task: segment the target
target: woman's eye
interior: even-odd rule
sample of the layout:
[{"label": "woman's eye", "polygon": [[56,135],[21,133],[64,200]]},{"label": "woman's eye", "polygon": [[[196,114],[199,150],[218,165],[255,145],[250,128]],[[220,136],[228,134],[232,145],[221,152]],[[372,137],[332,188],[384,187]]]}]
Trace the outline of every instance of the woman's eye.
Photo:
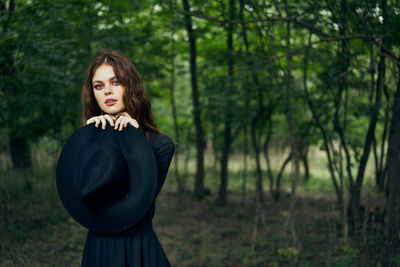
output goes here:
[{"label": "woman's eye", "polygon": [[94,85],[93,88],[97,90],[103,89],[102,88],[103,85],[99,84],[98,84],[96,85]]},{"label": "woman's eye", "polygon": [[119,85],[119,81],[113,81],[112,83],[114,86],[118,86]]}]

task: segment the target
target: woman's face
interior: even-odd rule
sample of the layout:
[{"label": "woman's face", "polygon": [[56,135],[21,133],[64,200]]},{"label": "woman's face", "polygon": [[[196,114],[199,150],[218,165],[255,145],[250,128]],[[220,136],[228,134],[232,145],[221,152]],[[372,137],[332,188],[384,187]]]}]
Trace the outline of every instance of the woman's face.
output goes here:
[{"label": "woman's face", "polygon": [[107,114],[116,114],[120,112],[125,111],[125,106],[123,101],[123,97],[125,89],[123,85],[121,85],[116,76],[113,70],[112,66],[104,64],[98,67],[93,76],[92,81],[94,95],[100,108]]}]

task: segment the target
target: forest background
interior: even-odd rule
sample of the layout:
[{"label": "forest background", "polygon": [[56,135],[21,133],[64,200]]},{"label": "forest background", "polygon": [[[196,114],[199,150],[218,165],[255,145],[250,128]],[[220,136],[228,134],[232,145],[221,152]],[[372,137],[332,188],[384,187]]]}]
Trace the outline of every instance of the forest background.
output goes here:
[{"label": "forest background", "polygon": [[157,201],[155,229],[173,266],[400,266],[400,1],[396,0],[204,0],[121,1],[57,0],[1,0],[0,7],[0,266],[79,266],[86,230],[71,219],[60,204],[55,187],[55,170],[59,153],[64,143],[82,124],[80,94],[86,69],[91,59],[102,49],[119,50],[129,56],[141,73],[159,129],[176,141],[176,151],[165,186]]}]

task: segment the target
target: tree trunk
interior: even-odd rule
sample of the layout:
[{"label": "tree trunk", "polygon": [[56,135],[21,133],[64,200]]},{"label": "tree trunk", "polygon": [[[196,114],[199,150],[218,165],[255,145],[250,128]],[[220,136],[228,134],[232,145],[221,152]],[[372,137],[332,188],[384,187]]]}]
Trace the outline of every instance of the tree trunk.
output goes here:
[{"label": "tree trunk", "polygon": [[171,42],[172,40],[171,49],[171,75],[170,96],[170,100],[173,120],[175,140],[177,144],[175,147],[174,159],[175,167],[175,175],[177,180],[178,192],[180,193],[184,191],[183,182],[182,184],[181,178],[179,174],[179,159],[178,161],[180,146],[180,141],[178,123],[176,107],[175,100],[175,41],[174,37],[175,31],[175,15],[174,13],[171,28]]},{"label": "tree trunk", "polygon": [[[345,136],[345,122],[341,122],[339,116],[343,93],[347,94],[348,87],[347,80],[347,76],[349,63],[348,46],[348,41],[343,39],[340,43],[340,48],[338,53],[340,73],[339,72],[339,77],[338,92],[335,96],[334,104],[335,108],[333,123],[334,130],[336,131],[339,136],[341,148],[344,150],[346,159],[346,169],[349,182],[351,188],[353,185],[353,177],[351,168],[352,166],[350,153]],[[339,30],[340,35],[345,35],[347,31],[347,0],[341,0],[341,19],[340,23]],[[345,109],[347,109],[347,101],[345,101]]]},{"label": "tree trunk", "polygon": [[[387,139],[389,124],[390,117],[390,112],[388,107],[385,108],[384,130],[381,139],[380,155],[379,164],[376,182],[378,187],[382,192],[383,190],[384,192],[387,167],[387,155],[385,152],[385,147]],[[388,103],[389,101],[389,94],[385,88],[385,94],[387,101]]]},{"label": "tree trunk", "polygon": [[[242,187],[242,203],[244,204],[246,200],[246,188],[248,169],[248,159],[247,161],[248,155],[248,124],[243,125],[243,130],[244,138],[243,151],[244,157],[243,162],[244,168],[243,166]],[[241,23],[242,29],[242,37],[243,37],[247,53],[249,50],[249,46],[247,38],[246,25],[244,22],[243,9],[244,11],[244,0],[240,0],[240,4],[239,15]],[[250,98],[248,90],[246,90],[245,93],[245,106],[249,106]],[[248,113],[245,113],[245,121],[248,121],[249,119]]]},{"label": "tree trunk", "polygon": [[[381,55],[378,70],[378,76],[374,103],[371,109],[370,121],[364,144],[363,153],[360,161],[356,179],[355,183],[351,185],[350,190],[350,198],[348,208],[348,217],[350,226],[353,227],[356,217],[355,217],[359,210],[360,206],[361,190],[366,167],[368,160],[370,152],[371,145],[373,141],[375,133],[375,130],[378,119],[380,109],[382,89],[383,89],[385,82],[385,56]],[[352,234],[354,229],[350,229]],[[382,43],[383,44],[385,43],[383,38]],[[382,1],[386,3],[386,0]]]},{"label": "tree trunk", "polygon": [[182,0],[186,14],[185,15],[185,22],[189,38],[190,48],[190,65],[191,81],[192,93],[193,111],[193,115],[196,133],[196,149],[197,153],[196,158],[196,173],[194,189],[194,193],[196,197],[201,198],[205,196],[204,179],[204,147],[203,132],[201,118],[201,114],[199,98],[197,78],[197,68],[196,57],[197,53],[196,46],[196,36],[193,30],[191,16],[189,15],[190,11],[190,6],[188,0]]},{"label": "tree trunk", "polygon": [[[384,129],[381,139],[380,155],[379,162],[378,170],[377,174],[376,181],[378,188],[382,191],[384,191],[387,166],[387,153],[385,153],[385,149],[387,138],[389,125],[390,117],[390,109],[388,104],[386,108],[385,106]],[[390,98],[389,93],[386,86],[383,87],[384,90],[384,94],[387,102],[389,103]]]},{"label": "tree trunk", "polygon": [[276,183],[275,187],[274,200],[278,201],[280,198],[280,186],[282,177],[285,169],[287,165],[292,159],[292,153],[290,153],[286,159],[284,161],[277,176]]},{"label": "tree trunk", "polygon": [[[388,132],[390,116],[390,110],[389,105],[386,105],[385,109],[384,126],[384,130],[381,139],[381,147],[378,172],[376,179],[377,184],[379,189],[383,191],[385,186],[385,181],[387,166],[387,161],[385,153],[385,146]],[[382,0],[381,3],[382,12],[383,20],[383,34],[384,36],[389,29],[390,31],[387,21],[387,0]],[[382,87],[387,103],[389,103],[390,99],[389,93],[387,87],[383,81]],[[385,45],[385,38],[382,41],[382,46]],[[382,78],[385,79],[385,77]]]},{"label": "tree trunk", "polygon": [[301,155],[301,159],[303,163],[304,171],[304,180],[307,181],[309,180],[310,174],[309,170],[308,155],[308,149],[304,149],[304,151],[302,151]]},{"label": "tree trunk", "polygon": [[15,136],[11,135],[9,136],[10,144],[10,152],[13,165],[14,168],[27,168],[31,167],[31,163],[30,150],[29,146],[25,138],[19,138]]},{"label": "tree trunk", "polygon": [[248,167],[248,159],[247,161],[248,155],[248,130],[247,126],[244,126],[243,132],[244,136],[243,153],[243,166],[242,185],[242,203],[244,204],[246,201],[246,187],[247,183]]},{"label": "tree trunk", "polygon": [[[229,95],[227,95],[227,105],[225,109],[224,130],[224,136],[222,153],[221,162],[221,168],[220,187],[218,196],[217,203],[221,205],[225,205],[227,200],[228,174],[228,165],[229,155],[231,144],[233,140],[232,135],[232,103],[230,99]],[[230,93],[234,92],[234,83],[233,81],[234,77],[233,68],[234,64],[233,57],[233,23],[228,23],[227,38],[228,62],[228,76],[230,88],[229,89]],[[229,16],[230,20],[234,20],[235,12],[234,0],[230,0],[229,5]]]},{"label": "tree trunk", "polygon": [[220,184],[218,196],[216,202],[220,205],[226,205],[227,199],[228,174],[228,161],[230,149],[231,139],[231,129],[226,127],[224,133],[224,142],[222,150],[221,161],[221,165],[220,163],[221,169]]},{"label": "tree trunk", "polygon": [[258,145],[256,139],[257,141],[256,132],[255,134],[256,128],[256,123],[258,119],[257,117],[252,120],[251,129],[251,138],[253,146],[255,156],[256,160],[256,194],[258,202],[262,205],[264,202],[265,196],[264,198],[263,184],[262,173],[259,154],[260,153]]},{"label": "tree trunk", "polygon": [[[305,53],[304,61],[303,74],[303,87],[304,87],[307,104],[311,112],[313,119],[321,133],[323,139],[323,143],[327,157],[328,161],[328,167],[333,185],[337,196],[338,205],[341,211],[343,211],[343,188],[338,185],[337,179],[335,173],[334,163],[333,162],[331,148],[330,150],[328,135],[318,114],[315,109],[314,103],[311,99],[308,88],[307,84],[308,62],[308,54],[311,47],[307,46]],[[308,44],[310,44],[312,35],[310,32]]]},{"label": "tree trunk", "polygon": [[[252,79],[254,84],[257,88],[258,100],[258,109],[256,115],[252,119],[251,128],[250,130],[252,143],[256,159],[256,181],[255,185],[257,198],[260,204],[263,205],[265,198],[263,188],[263,182],[261,166],[260,161],[260,152],[256,130],[258,121],[261,117],[264,109],[263,100],[263,95],[260,87],[259,86],[259,81],[256,73],[254,69],[255,68],[251,68],[252,72]],[[246,25],[244,22],[243,12],[245,4],[245,0],[240,0],[240,18],[242,29],[242,36],[245,46],[247,52],[249,52],[249,42],[247,36],[247,30]],[[252,59],[250,57],[248,61],[249,66],[252,66],[254,64]]]},{"label": "tree trunk", "polygon": [[[294,213],[296,198],[296,194],[297,184],[299,176],[299,162],[298,147],[296,138],[296,134],[294,129],[292,115],[291,97],[293,88],[292,87],[291,50],[291,44],[290,40],[291,36],[291,25],[289,19],[286,23],[285,45],[286,44],[285,50],[287,66],[286,70],[285,81],[285,115],[290,135],[291,152],[293,157],[294,165],[294,173],[292,174],[291,185],[291,197],[289,207],[288,215],[284,225],[285,232],[290,232],[292,244],[296,246],[296,247],[300,247],[300,243],[297,237],[297,234],[294,225]],[[283,0],[285,8],[286,18],[290,17],[288,4],[287,0]]]},{"label": "tree trunk", "polygon": [[269,187],[270,195],[273,199],[274,191],[274,177],[273,177],[271,165],[269,155],[269,144],[271,139],[272,133],[272,111],[268,111],[267,120],[267,122],[268,126],[264,144],[263,146],[263,150],[266,163],[267,170],[267,174],[269,181]]},{"label": "tree trunk", "polygon": [[2,12],[6,10],[6,0],[2,0],[0,3],[0,12]]},{"label": "tree trunk", "polygon": [[391,124],[389,135],[388,154],[388,168],[387,173],[388,185],[388,197],[387,208],[388,214],[386,228],[387,239],[386,248],[386,254],[387,266],[396,266],[392,257],[399,253],[400,247],[400,170],[400,94],[400,65],[398,65],[399,74],[396,92],[393,105]]}]

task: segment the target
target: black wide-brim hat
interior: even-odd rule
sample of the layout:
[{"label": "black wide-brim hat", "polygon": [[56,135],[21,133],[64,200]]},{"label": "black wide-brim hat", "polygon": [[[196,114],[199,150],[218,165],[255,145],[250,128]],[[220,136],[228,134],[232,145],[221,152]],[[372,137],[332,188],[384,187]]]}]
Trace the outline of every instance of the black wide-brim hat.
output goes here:
[{"label": "black wide-brim hat", "polygon": [[77,130],[64,145],[59,158],[56,173],[56,183],[60,199],[68,213],[79,223],[90,230],[109,233],[123,231],[133,226],[142,219],[150,207],[154,199],[157,183],[157,165],[153,150],[146,138],[138,129],[129,125],[121,131],[115,130],[108,124],[105,130],[97,128],[92,123]]}]

